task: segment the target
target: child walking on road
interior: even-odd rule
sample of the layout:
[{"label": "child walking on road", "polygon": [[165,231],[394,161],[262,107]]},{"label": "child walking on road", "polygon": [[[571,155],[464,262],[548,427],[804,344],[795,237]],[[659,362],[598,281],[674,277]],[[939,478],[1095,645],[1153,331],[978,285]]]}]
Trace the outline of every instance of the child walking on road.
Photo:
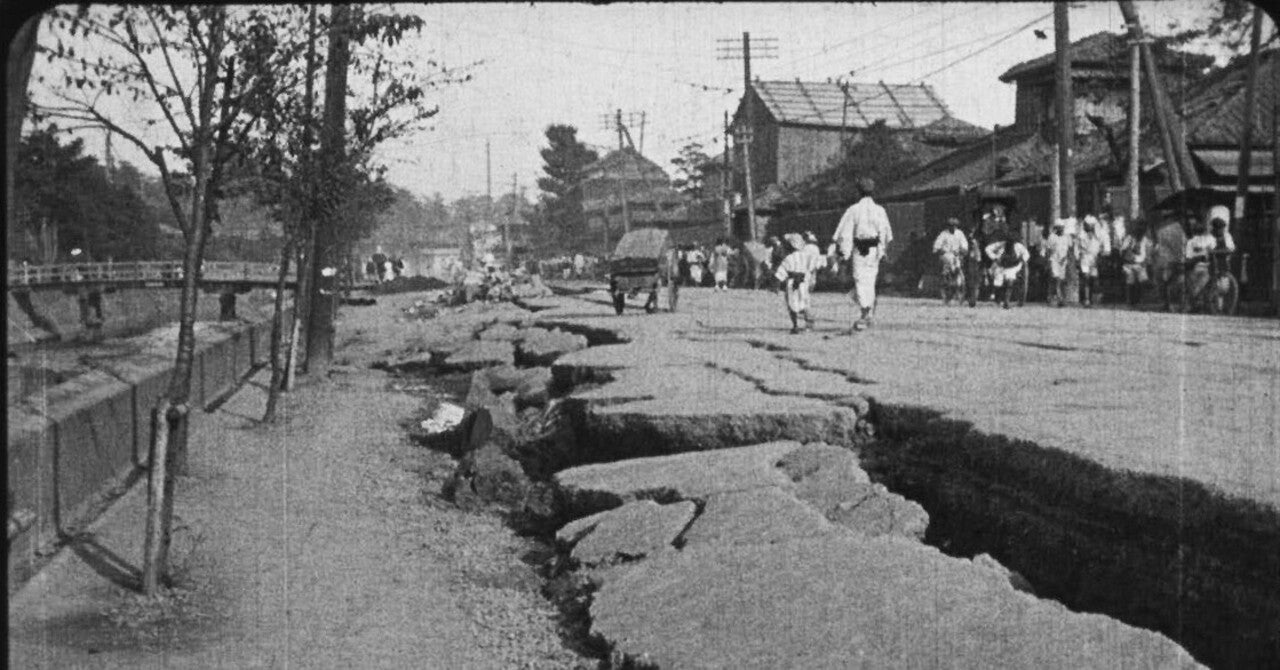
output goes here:
[{"label": "child walking on road", "polygon": [[812,271],[813,265],[809,254],[805,252],[805,241],[799,233],[790,233],[783,237],[790,250],[776,269],[774,276],[781,284],[785,293],[786,303],[792,324],[791,335],[802,332],[798,322],[801,317],[805,320],[805,330],[812,330],[813,322],[809,310],[809,276]]}]

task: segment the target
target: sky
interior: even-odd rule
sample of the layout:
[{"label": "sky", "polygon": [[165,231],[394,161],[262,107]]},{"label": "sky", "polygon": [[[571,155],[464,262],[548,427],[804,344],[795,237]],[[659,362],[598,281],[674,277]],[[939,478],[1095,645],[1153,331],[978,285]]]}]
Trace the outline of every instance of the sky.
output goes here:
[{"label": "sky", "polygon": [[[575,125],[579,139],[603,151],[617,147],[617,137],[606,117],[620,109],[644,155],[668,170],[682,145],[698,140],[712,156],[721,151],[724,113],[732,114],[743,91],[743,61],[717,57],[725,48],[740,53],[743,33],[749,31],[753,44],[752,75],[761,79],[820,81],[844,76],[848,81],[931,85],[956,118],[987,127],[1013,122],[1014,86],[997,80],[1010,66],[1053,51],[1053,8],[1050,2],[892,2],[888,3],[620,3],[604,5],[573,4],[459,3],[394,5],[395,10],[420,14],[426,26],[398,47],[402,54],[423,63],[430,58],[452,68],[471,64],[472,80],[431,92],[441,111],[421,131],[383,145],[377,156],[386,163],[390,182],[424,197],[438,192],[447,200],[491,191],[495,197],[512,190],[512,181],[532,199],[536,194],[548,124]],[[1166,33],[1171,22],[1185,27],[1206,16],[1214,0],[1164,0],[1136,3],[1146,29]],[[1117,2],[1077,2],[1070,7],[1070,34],[1072,41],[1100,31],[1122,31],[1124,26]],[[145,168],[145,160],[116,143],[117,156]],[[491,168],[486,171],[486,140],[490,143]],[[1049,39],[1036,38],[1035,29],[1044,30]]]}]

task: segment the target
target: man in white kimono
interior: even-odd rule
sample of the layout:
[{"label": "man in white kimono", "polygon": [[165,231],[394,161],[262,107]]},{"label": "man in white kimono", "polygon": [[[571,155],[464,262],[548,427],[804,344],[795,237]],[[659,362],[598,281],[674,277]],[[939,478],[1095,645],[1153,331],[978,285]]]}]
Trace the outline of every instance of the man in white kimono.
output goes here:
[{"label": "man in white kimono", "polygon": [[832,240],[838,245],[841,257],[851,259],[854,282],[854,296],[861,310],[861,315],[854,323],[850,332],[862,330],[869,326],[876,299],[875,285],[881,261],[886,254],[887,246],[892,240],[892,230],[885,210],[872,199],[875,187],[874,182],[868,178],[862,178],[856,183],[861,196],[859,201],[847,209],[841,219]]},{"label": "man in white kimono", "polygon": [[959,228],[959,219],[955,216],[947,218],[947,228],[940,233],[933,243],[932,251],[939,258],[941,265],[942,293],[945,305],[949,305],[953,297],[959,300],[964,286],[963,260],[970,249],[966,235]]}]

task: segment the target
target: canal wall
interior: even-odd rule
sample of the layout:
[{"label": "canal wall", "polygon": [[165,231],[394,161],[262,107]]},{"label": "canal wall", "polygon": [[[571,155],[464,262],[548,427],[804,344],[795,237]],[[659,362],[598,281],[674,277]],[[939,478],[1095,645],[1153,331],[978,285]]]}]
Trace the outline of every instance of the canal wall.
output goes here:
[{"label": "canal wall", "polygon": [[[33,574],[42,559],[78,533],[103,510],[106,504],[140,477],[146,468],[151,436],[151,414],[166,391],[173,369],[175,325],[143,337],[152,342],[136,355],[92,360],[91,369],[8,406],[8,572],[10,593]],[[197,344],[191,382],[192,407],[207,408],[234,390],[250,372],[269,362],[271,324],[269,320],[197,324]],[[192,413],[191,430],[200,430],[200,412]]]}]

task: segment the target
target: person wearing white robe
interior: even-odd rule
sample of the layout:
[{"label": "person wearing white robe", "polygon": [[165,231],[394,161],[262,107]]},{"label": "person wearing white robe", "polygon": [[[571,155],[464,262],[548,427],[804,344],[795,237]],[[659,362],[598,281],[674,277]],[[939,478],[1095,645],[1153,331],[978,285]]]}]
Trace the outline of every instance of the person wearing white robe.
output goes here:
[{"label": "person wearing white robe", "polygon": [[842,258],[851,259],[855,298],[861,310],[861,315],[854,323],[850,332],[863,329],[869,326],[876,301],[875,285],[881,260],[885,257],[888,245],[893,239],[891,226],[884,208],[872,200],[875,184],[870,178],[861,178],[857,183],[862,198],[845,211],[832,239],[838,244]]},{"label": "person wearing white robe", "polygon": [[1026,271],[1027,263],[1030,259],[1029,250],[1020,242],[1012,238],[1005,241],[999,241],[989,244],[984,251],[993,262],[993,285],[996,289],[998,298],[1005,309],[1009,308],[1009,294],[1013,284],[1018,280],[1022,272]]},{"label": "person wearing white robe", "polygon": [[966,235],[959,228],[959,218],[949,217],[947,221],[947,228],[940,233],[932,245],[932,251],[939,259],[941,266],[941,276],[943,283],[943,293],[944,305],[949,305],[954,295],[958,300],[963,284],[963,260],[969,250],[969,243]]},{"label": "person wearing white robe", "polygon": [[791,233],[784,236],[785,242],[793,250],[781,261],[773,276],[783,286],[789,315],[792,323],[791,334],[800,334],[799,318],[805,319],[805,329],[812,330],[813,321],[809,311],[810,296],[809,291],[810,277],[814,263],[809,253],[805,251],[805,243],[802,236],[796,233]]}]

